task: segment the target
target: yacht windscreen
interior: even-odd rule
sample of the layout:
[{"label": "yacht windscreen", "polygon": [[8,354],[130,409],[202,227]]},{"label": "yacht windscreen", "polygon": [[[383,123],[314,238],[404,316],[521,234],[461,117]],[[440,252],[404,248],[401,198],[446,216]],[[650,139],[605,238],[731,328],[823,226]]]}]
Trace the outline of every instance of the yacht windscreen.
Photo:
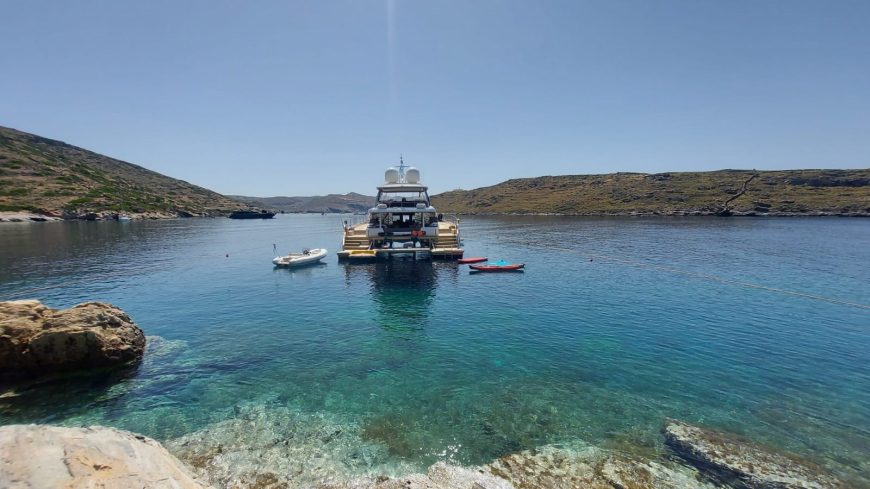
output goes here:
[{"label": "yacht windscreen", "polygon": [[421,202],[428,203],[428,200],[426,192],[382,192],[379,197],[379,202]]}]

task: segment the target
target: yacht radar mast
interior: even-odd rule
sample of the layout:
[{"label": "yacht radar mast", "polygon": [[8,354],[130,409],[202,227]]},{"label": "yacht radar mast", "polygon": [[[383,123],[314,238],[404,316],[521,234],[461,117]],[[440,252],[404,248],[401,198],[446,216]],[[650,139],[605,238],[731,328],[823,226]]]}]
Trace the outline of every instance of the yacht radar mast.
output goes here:
[{"label": "yacht radar mast", "polygon": [[399,174],[399,182],[402,183],[406,183],[405,173],[405,169],[409,167],[404,165],[403,161],[403,157],[400,153],[400,165],[398,166]]}]

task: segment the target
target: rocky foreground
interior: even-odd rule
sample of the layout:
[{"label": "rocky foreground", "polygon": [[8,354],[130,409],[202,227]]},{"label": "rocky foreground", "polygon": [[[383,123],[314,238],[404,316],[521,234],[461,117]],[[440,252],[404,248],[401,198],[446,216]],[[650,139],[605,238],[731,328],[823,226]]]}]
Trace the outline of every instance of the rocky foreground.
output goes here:
[{"label": "rocky foreground", "polygon": [[[359,426],[332,418],[324,413],[308,413],[280,405],[237,405],[233,417],[166,443],[166,447],[144,436],[106,427],[74,428],[32,425],[0,426],[0,488],[21,489],[50,488],[171,488],[198,489],[208,487],[235,489],[533,489],[556,488],[631,489],[701,489],[724,487],[743,489],[816,489],[850,487],[821,468],[791,456],[767,449],[735,436],[676,421],[667,421],[662,431],[672,458],[665,460],[650,460],[580,444],[573,446],[547,446],[508,455],[481,466],[461,467],[441,461],[418,474],[412,465],[396,465],[383,444],[360,438]],[[80,369],[121,365],[142,360],[146,338],[126,313],[109,304],[84,303],[65,310],[50,309],[36,300],[0,302],[0,380]],[[152,337],[148,358],[157,358],[173,348],[173,344]]]},{"label": "rocky foreground", "polygon": [[142,331],[123,310],[109,304],[94,302],[80,304],[65,310],[52,309],[35,300],[0,302],[0,381],[10,381],[53,373],[85,369],[117,366],[136,362],[142,358],[145,347],[145,337]]},{"label": "rocky foreground", "polygon": [[28,425],[0,426],[0,487],[12,489],[85,488],[121,489],[138,488],[166,488],[205,489],[207,485],[197,480],[189,470],[156,441],[140,435],[105,427],[80,428]]},{"label": "rocky foreground", "polygon": [[[550,447],[508,455],[483,466],[461,467],[439,462],[431,466],[426,473],[411,473],[397,477],[371,475],[355,479],[329,477],[303,482],[296,470],[285,472],[270,464],[267,457],[239,478],[233,471],[232,460],[244,464],[230,446],[212,451],[210,458],[226,455],[223,468],[213,474],[186,466],[155,441],[140,435],[105,427],[76,428],[30,425],[0,426],[0,486],[15,489],[59,487],[70,488],[165,488],[202,489],[208,487],[239,489],[276,489],[303,488],[326,489],[530,489],[563,488],[618,489],[705,489],[719,487],[763,489],[814,489],[848,487],[819,469],[731,437],[679,422],[669,422],[665,428],[668,444],[677,447],[673,454],[687,464],[643,460],[591,447],[578,450]],[[202,466],[208,466],[211,460],[200,460]],[[309,466],[317,466],[318,460],[311,460]],[[275,442],[285,446],[289,445],[286,440]]]},{"label": "rocky foreground", "polygon": [[665,442],[674,453],[703,472],[710,479],[731,487],[742,488],[807,488],[820,489],[840,486],[839,482],[832,477],[825,475],[819,468],[786,455],[769,451],[739,438],[705,429],[677,421],[671,421],[664,427]]}]

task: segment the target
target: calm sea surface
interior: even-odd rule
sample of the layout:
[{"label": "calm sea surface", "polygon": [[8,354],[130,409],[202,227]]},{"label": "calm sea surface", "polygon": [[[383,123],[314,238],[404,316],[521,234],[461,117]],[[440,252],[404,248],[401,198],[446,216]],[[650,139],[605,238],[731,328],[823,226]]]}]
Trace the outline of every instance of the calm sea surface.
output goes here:
[{"label": "calm sea surface", "polygon": [[[344,423],[363,442],[381,445],[392,461],[422,467],[445,457],[466,464],[484,463],[503,454],[547,444],[586,443],[653,456],[663,453],[659,430],[667,417],[727,430],[813,460],[844,476],[866,483],[870,467],[870,285],[870,221],[861,219],[606,219],[534,217],[464,218],[462,229],[467,255],[525,262],[526,273],[473,275],[456,263],[400,261],[347,267],[336,260],[342,216],[282,215],[267,221],[204,219],[145,222],[77,222],[0,225],[0,300],[36,298],[57,309],[92,300],[111,302],[127,311],[149,336],[159,337],[136,372],[79,376],[21,390],[17,396],[0,398],[0,423],[103,424],[139,432],[166,442],[255,408],[329,417]],[[273,242],[282,253],[307,247],[327,247],[331,253],[322,265],[291,271],[271,267]]]}]

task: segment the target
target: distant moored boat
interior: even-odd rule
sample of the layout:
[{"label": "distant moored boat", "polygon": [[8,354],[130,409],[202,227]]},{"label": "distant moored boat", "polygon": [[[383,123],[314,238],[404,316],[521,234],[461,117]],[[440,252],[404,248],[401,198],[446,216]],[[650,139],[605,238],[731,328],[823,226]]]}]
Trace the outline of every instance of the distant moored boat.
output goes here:
[{"label": "distant moored boat", "polygon": [[274,217],[276,213],[263,210],[259,211],[249,210],[243,210],[241,211],[236,211],[230,214],[228,218],[235,219],[270,219]]}]

